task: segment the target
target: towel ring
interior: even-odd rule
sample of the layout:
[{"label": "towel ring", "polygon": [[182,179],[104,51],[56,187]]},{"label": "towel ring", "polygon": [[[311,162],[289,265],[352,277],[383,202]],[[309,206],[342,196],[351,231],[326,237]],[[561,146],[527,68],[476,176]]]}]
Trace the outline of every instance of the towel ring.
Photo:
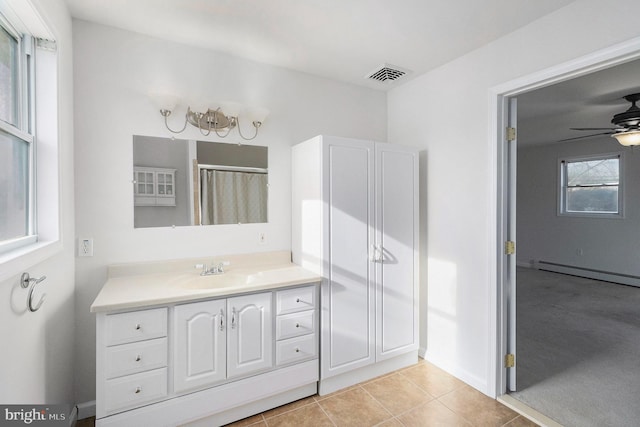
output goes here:
[{"label": "towel ring", "polygon": [[31,276],[26,272],[21,275],[21,285],[23,288],[27,288],[31,286],[28,293],[27,302],[27,307],[31,312],[35,312],[40,309],[44,302],[46,297],[46,293],[42,295],[39,301],[35,307],[33,305],[33,293],[37,284],[38,284],[46,279],[46,276],[43,276],[37,279],[29,277]]}]

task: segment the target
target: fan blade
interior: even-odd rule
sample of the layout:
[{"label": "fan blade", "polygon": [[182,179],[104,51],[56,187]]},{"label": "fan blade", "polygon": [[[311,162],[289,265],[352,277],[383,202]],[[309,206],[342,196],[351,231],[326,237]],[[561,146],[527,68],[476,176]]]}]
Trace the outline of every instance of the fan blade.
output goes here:
[{"label": "fan blade", "polygon": [[608,130],[615,130],[619,128],[613,128],[609,127],[607,128],[570,128],[570,130],[587,131]]},{"label": "fan blade", "polygon": [[601,133],[586,135],[584,135],[576,137],[568,138],[556,141],[557,142],[563,142],[572,141],[589,138],[597,136],[606,135],[611,135],[617,132],[603,132],[605,133]]}]

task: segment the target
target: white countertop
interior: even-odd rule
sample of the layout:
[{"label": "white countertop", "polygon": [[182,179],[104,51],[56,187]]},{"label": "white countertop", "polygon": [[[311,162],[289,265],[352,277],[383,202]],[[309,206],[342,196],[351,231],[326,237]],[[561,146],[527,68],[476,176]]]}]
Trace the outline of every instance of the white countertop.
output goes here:
[{"label": "white countertop", "polygon": [[[152,306],[205,299],[303,284],[319,282],[322,277],[291,262],[289,252],[272,252],[263,254],[255,254],[215,257],[216,262],[229,260],[232,264],[227,266],[224,273],[216,275],[200,276],[201,270],[194,269],[194,265],[206,261],[199,259],[116,265],[109,267],[109,277],[91,306],[91,312],[101,312],[128,309],[134,309]],[[211,264],[211,258],[207,264]]]}]

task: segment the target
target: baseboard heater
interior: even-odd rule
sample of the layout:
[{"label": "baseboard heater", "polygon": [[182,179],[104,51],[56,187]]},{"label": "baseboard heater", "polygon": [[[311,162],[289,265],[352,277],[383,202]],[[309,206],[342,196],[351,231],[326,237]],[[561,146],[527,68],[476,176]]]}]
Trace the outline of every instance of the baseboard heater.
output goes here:
[{"label": "baseboard heater", "polygon": [[640,276],[605,271],[556,263],[545,261],[538,261],[534,263],[534,268],[545,271],[555,272],[604,281],[633,286],[640,287]]}]

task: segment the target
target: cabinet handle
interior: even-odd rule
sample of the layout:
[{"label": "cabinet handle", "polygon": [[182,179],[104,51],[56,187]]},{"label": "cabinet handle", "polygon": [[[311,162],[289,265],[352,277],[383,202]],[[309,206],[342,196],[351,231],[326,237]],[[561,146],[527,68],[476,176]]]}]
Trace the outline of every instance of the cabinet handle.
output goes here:
[{"label": "cabinet handle", "polygon": [[223,309],[220,309],[220,319],[219,330],[222,332],[224,328],[224,313]]},{"label": "cabinet handle", "polygon": [[136,324],[135,329],[137,330],[141,330],[141,326],[140,324]]},{"label": "cabinet handle", "polygon": [[295,350],[296,353],[299,353],[300,351],[299,347],[298,349],[297,347]]},{"label": "cabinet handle", "polygon": [[296,323],[295,327],[298,328],[300,327],[300,324],[298,323]]},{"label": "cabinet handle", "polygon": [[231,327],[233,329],[235,329],[235,316],[236,310],[235,312],[235,308],[236,307],[232,308],[232,312]]},{"label": "cabinet handle", "polygon": [[378,245],[371,245],[371,251],[370,262],[383,262],[383,253],[382,248]]},{"label": "cabinet handle", "polygon": [[137,355],[135,361],[137,362],[141,361],[141,356],[139,355]]},{"label": "cabinet handle", "polygon": [[141,391],[141,387],[137,387],[135,391],[136,394],[139,394]]},{"label": "cabinet handle", "polygon": [[301,302],[300,298],[297,298],[296,301],[296,303],[300,303]]}]

